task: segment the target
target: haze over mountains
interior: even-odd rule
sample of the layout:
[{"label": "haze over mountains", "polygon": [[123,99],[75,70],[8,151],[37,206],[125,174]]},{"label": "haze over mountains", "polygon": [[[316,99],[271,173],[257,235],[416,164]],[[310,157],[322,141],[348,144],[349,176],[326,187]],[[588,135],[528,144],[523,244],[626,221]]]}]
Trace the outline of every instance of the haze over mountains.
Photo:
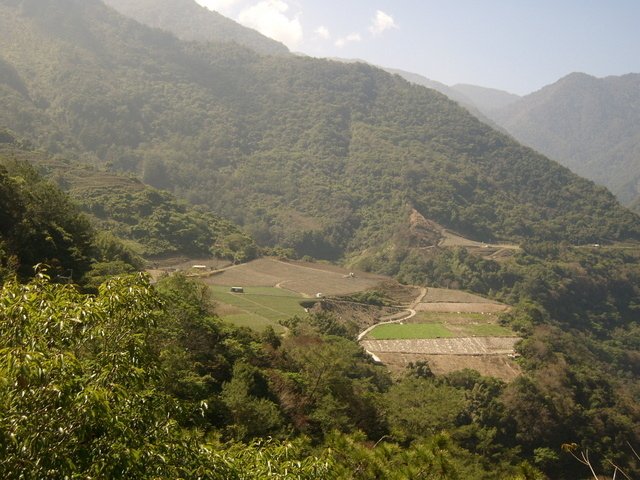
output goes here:
[{"label": "haze over mountains", "polygon": [[[597,79],[581,74],[574,74],[525,97],[490,88],[461,84],[449,86],[414,73],[395,69],[384,68],[391,73],[398,74],[413,83],[437,90],[462,105],[483,121],[508,132],[518,140],[568,167],[574,172],[609,188],[624,204],[629,205],[640,199],[640,139],[637,128],[640,123],[640,106],[638,82],[632,76]],[[106,0],[105,2],[122,13],[150,26],[165,29],[186,40],[233,41],[265,54],[285,54],[289,51],[281,44],[218,14],[198,5],[192,0],[169,1],[133,0]]]},{"label": "haze over mountains", "polygon": [[234,42],[252,49],[262,54],[275,55],[285,55],[290,53],[285,45],[269,38],[252,29],[247,28],[224,16],[199,5],[194,0],[104,0],[105,3],[123,14],[149,26],[162,29],[171,32],[179,38],[185,40],[223,42]]},{"label": "haze over mountains", "polygon": [[568,167],[574,172],[609,188],[624,204],[632,206],[640,201],[640,74],[629,74],[618,77],[613,76],[600,79],[581,73],[571,74],[538,91],[522,97],[503,91],[471,85],[461,85],[448,86],[413,73],[394,71],[411,82],[438,90],[468,109],[481,119],[502,129],[524,144],[529,146]]},{"label": "haze over mountains", "polygon": [[640,74],[630,74],[599,79],[582,73],[574,73],[501,109],[490,110],[479,107],[487,115],[521,141],[568,167],[573,171],[610,188],[624,204],[631,204],[640,194]]},{"label": "haze over mountains", "polygon": [[183,43],[169,35],[125,19],[97,1],[61,0],[35,3],[2,1],[0,20],[4,33],[0,46],[4,77],[1,122],[51,150],[94,156],[96,161],[116,169],[140,173],[151,185],[172,191],[242,225],[262,244],[290,246],[301,254],[332,258],[383,243],[406,228],[413,207],[427,218],[478,239],[561,239],[577,243],[638,236],[637,218],[619,207],[611,195],[482,123],[440,93],[410,84],[373,67],[294,57],[266,57],[232,44]]}]

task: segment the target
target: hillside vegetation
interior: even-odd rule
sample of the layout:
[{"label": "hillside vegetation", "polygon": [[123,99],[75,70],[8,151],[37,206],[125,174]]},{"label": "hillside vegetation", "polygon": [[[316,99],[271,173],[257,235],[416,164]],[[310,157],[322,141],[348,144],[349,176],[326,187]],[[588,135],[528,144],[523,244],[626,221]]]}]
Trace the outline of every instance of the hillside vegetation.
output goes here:
[{"label": "hillside vegetation", "polygon": [[[178,200],[170,193],[152,188],[133,177],[106,172],[96,167],[61,157],[53,158],[18,140],[7,131],[0,131],[0,164],[27,175],[30,183],[44,181],[36,174],[35,169],[69,194],[75,203],[71,202],[50,183],[47,188],[55,189],[60,209],[70,204],[75,209],[83,211],[82,221],[91,223],[93,228],[123,240],[130,253],[147,259],[179,255],[198,257],[215,256],[235,261],[245,261],[257,256],[257,247],[251,238],[229,222]],[[27,163],[34,166],[35,170],[26,167]],[[27,265],[38,263],[26,261]]]},{"label": "hillside vegetation", "polygon": [[478,105],[481,110],[520,141],[532,147],[581,175],[609,188],[625,204],[630,204],[640,196],[640,73],[598,78],[581,73],[574,73],[499,110],[485,111]]},{"label": "hillside vegetation", "polygon": [[481,240],[534,238],[582,243],[639,237],[637,217],[619,206],[611,195],[485,125],[443,96],[363,64],[346,65],[314,59],[264,57],[236,46],[217,44],[185,44],[168,35],[124,19],[94,0],[39,2],[0,2],[2,30],[8,32],[0,40],[0,53],[8,81],[2,84],[0,121],[53,151],[76,152],[115,169],[139,173],[152,186],[169,189],[193,203],[203,205],[241,225],[261,243],[293,247],[297,253],[332,259],[382,242],[405,229],[411,208],[447,227]]}]

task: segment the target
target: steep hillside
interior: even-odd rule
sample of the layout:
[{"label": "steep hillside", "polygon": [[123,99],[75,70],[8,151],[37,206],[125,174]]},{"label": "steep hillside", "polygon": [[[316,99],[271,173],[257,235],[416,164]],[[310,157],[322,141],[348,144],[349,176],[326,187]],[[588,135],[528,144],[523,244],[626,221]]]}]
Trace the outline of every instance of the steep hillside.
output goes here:
[{"label": "steep hillside", "polygon": [[235,45],[182,43],[171,36],[125,19],[95,0],[0,1],[0,51],[11,81],[0,85],[0,121],[50,149],[90,156],[114,169],[138,172],[153,186],[172,189],[178,195],[244,225],[260,243],[294,247],[298,253],[331,258],[382,243],[407,230],[412,207],[428,219],[479,240],[532,238],[583,243],[639,237],[638,217],[621,208],[609,193],[490,128],[442,95],[363,64],[348,65],[314,59],[265,57]]},{"label": "steep hillside", "polygon": [[472,98],[469,97],[463,92],[454,87],[448,86],[442,83],[428,78],[418,74],[402,70],[380,67],[386,71],[393,74],[398,75],[411,83],[435,90],[443,94],[463,107],[478,119],[496,129],[501,129],[496,123],[483,113],[481,109],[476,106]]},{"label": "steep hillside", "polygon": [[384,68],[384,70],[390,73],[398,75],[412,83],[436,90],[462,105],[471,107],[473,106],[471,100],[463,93],[449,86],[437,81],[430,79],[419,74],[398,69],[388,68]]},{"label": "steep hillside", "polygon": [[[60,277],[77,282],[89,271],[93,257],[97,253],[94,245],[95,233],[87,219],[73,202],[53,184],[46,181],[28,164],[15,158],[0,148],[0,282],[15,274],[23,278],[33,276],[35,265],[42,263],[48,265],[49,271],[54,277]],[[9,137],[0,134],[0,146],[5,145]]]},{"label": "steep hillside", "polygon": [[[128,249],[134,253],[148,259],[175,255],[204,256],[214,255],[234,260],[244,261],[253,258],[257,252],[256,246],[251,239],[234,225],[207,212],[201,211],[179,201],[168,192],[157,190],[144,184],[134,177],[109,173],[90,165],[75,162],[62,158],[53,158],[28,146],[16,139],[8,132],[0,130],[0,165],[17,166],[28,164],[68,193],[72,199],[84,212],[83,221],[92,223],[97,231],[106,232],[124,241]],[[30,263],[26,260],[26,269],[30,268]]]},{"label": "steep hillside", "polygon": [[193,0],[102,0],[107,4],[124,15],[132,18],[146,25],[171,32],[179,38],[185,40],[223,42],[234,42],[252,49],[260,53],[270,55],[285,55],[290,52],[283,44],[267,37],[254,30],[247,28],[224,16],[199,5]]},{"label": "steep hillside", "polygon": [[618,77],[597,78],[579,73],[574,73],[520,100],[497,112],[484,111],[519,140],[565,165],[575,172],[609,188],[624,204],[629,204],[640,195],[640,74],[630,74]]}]

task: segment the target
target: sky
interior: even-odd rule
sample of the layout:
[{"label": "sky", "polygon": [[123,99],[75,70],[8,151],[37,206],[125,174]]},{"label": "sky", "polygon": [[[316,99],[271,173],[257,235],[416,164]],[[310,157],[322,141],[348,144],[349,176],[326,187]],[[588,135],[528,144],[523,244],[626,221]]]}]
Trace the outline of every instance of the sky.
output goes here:
[{"label": "sky", "polygon": [[316,57],[337,57],[362,60],[381,66],[406,70],[449,85],[464,83],[496,88],[518,94],[527,94],[553,82],[570,73],[578,71],[601,77],[640,71],[640,0],[195,0],[201,4],[283,43],[292,51]]}]

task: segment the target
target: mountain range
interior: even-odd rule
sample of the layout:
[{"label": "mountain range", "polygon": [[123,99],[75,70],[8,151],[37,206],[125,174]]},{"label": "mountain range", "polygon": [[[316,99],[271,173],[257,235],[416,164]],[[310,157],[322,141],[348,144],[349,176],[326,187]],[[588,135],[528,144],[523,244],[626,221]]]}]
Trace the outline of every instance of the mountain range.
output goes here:
[{"label": "mountain range", "polygon": [[480,121],[440,93],[411,83],[371,66],[288,56],[264,56],[234,43],[182,42],[172,35],[125,18],[96,0],[1,0],[0,26],[5,33],[0,40],[0,123],[52,152],[141,176],[149,185],[164,189],[240,224],[262,244],[292,247],[298,254],[335,259],[409,234],[409,217],[414,210],[429,220],[479,240],[522,240],[527,238],[585,243],[640,237],[638,218],[618,205],[612,195]]},{"label": "mountain range", "polygon": [[[411,72],[381,67],[413,83],[437,90],[466,108],[481,120],[512,135],[520,142],[533,148],[566,166],[576,173],[607,187],[625,204],[632,206],[640,200],[640,139],[637,133],[640,116],[638,79],[632,76],[598,79],[582,74],[573,74],[533,94],[522,97],[501,90],[465,84],[450,86]],[[107,4],[124,14],[150,26],[165,29],[186,40],[233,41],[265,54],[287,54],[286,47],[197,4],[192,0],[162,1],[142,0],[105,0]]]},{"label": "mountain range", "polygon": [[640,74],[630,74],[599,79],[582,73],[573,73],[538,91],[522,97],[499,90],[464,84],[449,86],[414,73],[388,69],[411,82],[437,90],[457,102],[485,122],[511,135],[520,142],[529,146],[569,168],[574,172],[610,189],[623,203],[637,210],[640,199],[640,137],[638,133],[640,124]]},{"label": "mountain range", "polygon": [[630,204],[640,196],[640,73],[598,78],[582,73],[575,73],[562,78],[557,82],[501,108],[487,109],[477,104],[481,111],[523,143],[558,161],[580,175],[606,186],[625,204]]}]

